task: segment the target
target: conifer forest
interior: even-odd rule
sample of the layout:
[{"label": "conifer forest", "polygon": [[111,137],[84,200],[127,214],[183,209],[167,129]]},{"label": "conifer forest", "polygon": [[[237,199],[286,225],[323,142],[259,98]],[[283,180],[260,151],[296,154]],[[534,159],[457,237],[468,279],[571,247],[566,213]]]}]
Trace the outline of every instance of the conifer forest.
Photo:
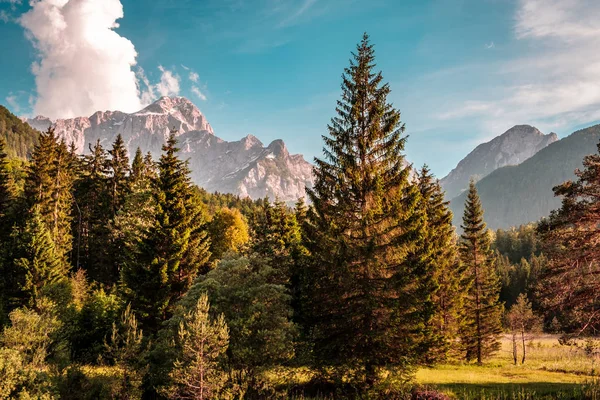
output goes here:
[{"label": "conifer forest", "polygon": [[[175,126],[157,156],[139,149],[131,155],[121,134],[113,141],[86,142],[83,155],[51,128],[39,133],[2,108],[0,120],[0,399],[596,399],[600,398],[597,376],[600,353],[600,145],[589,149],[572,177],[544,195],[560,201],[560,206],[539,221],[503,229],[489,229],[476,180],[471,180],[458,203],[451,203],[429,166],[412,166],[405,157],[409,131],[400,112],[388,98],[394,88],[378,68],[374,45],[366,33],[353,51],[343,74],[336,104],[331,104],[331,120],[322,133],[322,153],[313,163],[314,182],[296,202],[207,191],[193,183],[191,167]],[[476,376],[505,374],[502,381],[470,382],[445,377],[461,371]],[[569,358],[571,364],[551,364],[552,353]],[[562,374],[568,378],[544,381],[544,374]],[[520,381],[523,371],[531,371],[530,381]]]}]

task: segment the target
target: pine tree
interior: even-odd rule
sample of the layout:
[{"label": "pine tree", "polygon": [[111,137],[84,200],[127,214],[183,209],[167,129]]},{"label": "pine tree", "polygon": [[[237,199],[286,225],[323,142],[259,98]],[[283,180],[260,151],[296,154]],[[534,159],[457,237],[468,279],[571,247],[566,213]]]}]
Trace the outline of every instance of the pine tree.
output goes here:
[{"label": "pine tree", "polygon": [[597,152],[584,157],[582,169],[575,170],[576,180],[564,182],[553,189],[555,196],[562,196],[562,206],[538,225],[538,231],[541,235],[544,253],[549,259],[539,279],[544,283],[539,285],[541,304],[547,312],[558,317],[565,330],[594,334],[600,330],[600,316],[598,311],[600,304],[600,286],[598,279],[600,268],[600,248],[598,244],[600,236],[600,142],[597,146]]},{"label": "pine tree", "polygon": [[132,187],[139,185],[139,183],[143,181],[146,175],[145,167],[144,158],[143,154],[140,148],[138,147],[135,154],[131,167],[131,172],[129,178],[129,182]]},{"label": "pine tree", "polygon": [[186,292],[199,272],[207,266],[210,258],[209,245],[200,201],[192,187],[188,162],[178,159],[175,135],[173,131],[167,142],[163,147],[163,153],[158,164],[158,175],[154,180],[153,194],[156,207],[155,218],[148,230],[146,237],[139,244],[138,256],[130,260],[124,267],[122,276],[128,298],[143,324],[151,330],[158,328],[159,324],[170,316],[174,303]]},{"label": "pine tree", "polygon": [[72,247],[71,219],[72,219],[74,171],[72,169],[72,157],[65,143],[58,141],[53,129],[49,128],[47,132],[40,134],[39,142],[34,149],[27,173],[24,191],[24,197],[30,209],[37,206],[44,222],[50,232],[59,256],[66,259]]},{"label": "pine tree", "polygon": [[418,174],[418,185],[427,215],[427,233],[423,245],[429,248],[431,252],[428,260],[431,264],[432,279],[440,286],[434,296],[436,315],[432,322],[434,333],[442,341],[427,356],[430,361],[444,359],[458,335],[463,318],[462,311],[465,299],[463,287],[467,280],[465,268],[459,261],[452,223],[453,215],[449,208],[449,202],[444,200],[444,194],[439,182],[431,173],[426,164]]},{"label": "pine tree", "polygon": [[305,284],[309,315],[306,319],[310,327],[316,361],[322,367],[333,367],[335,372],[353,374],[361,389],[370,388],[378,379],[383,368],[394,368],[405,373],[416,360],[423,343],[433,308],[430,288],[426,287],[430,274],[425,264],[414,265],[412,261],[418,252],[416,238],[424,234],[426,216],[420,208],[421,201],[418,189],[408,181],[409,169],[405,167],[403,153],[406,139],[399,111],[386,101],[391,88],[383,82],[382,74],[374,72],[374,51],[366,33],[343,76],[342,97],[336,108],[338,115],[329,124],[329,136],[325,136],[324,159],[315,159],[315,187],[307,192],[313,204],[306,235],[312,259],[306,275],[311,279]]},{"label": "pine tree", "polygon": [[30,307],[34,306],[40,297],[43,288],[67,279],[68,269],[58,253],[49,231],[44,223],[38,207],[34,207],[23,229],[17,229],[13,234],[16,244],[16,255],[14,271],[19,280],[19,289],[23,296],[25,304]]},{"label": "pine tree", "polygon": [[502,311],[502,305],[499,301],[500,283],[493,264],[493,258],[490,249],[490,238],[483,217],[484,212],[473,180],[471,180],[465,206],[462,228],[464,232],[461,236],[459,249],[462,262],[467,269],[469,278],[468,293],[465,305],[466,322],[463,327],[462,340],[466,350],[466,357],[468,361],[475,358],[480,365],[485,358],[500,349],[499,335],[502,331],[501,323]]},{"label": "pine tree", "polygon": [[109,152],[110,158],[107,162],[107,169],[109,174],[108,183],[111,211],[111,217],[114,218],[116,214],[121,208],[129,191],[129,182],[128,177],[130,170],[128,153],[121,135],[119,134],[113,144],[112,148]]},{"label": "pine tree", "polygon": [[81,163],[81,171],[78,179],[75,183],[75,203],[77,211],[76,217],[73,222],[73,231],[75,235],[74,256],[74,263],[77,268],[83,268],[91,279],[98,282],[106,283],[110,280],[105,270],[109,250],[106,245],[106,240],[108,232],[108,217],[110,213],[110,205],[108,196],[107,179],[108,175],[107,164],[107,153],[98,140],[94,146],[90,146],[90,154],[83,156]]},{"label": "pine tree", "polygon": [[215,321],[209,317],[209,306],[207,294],[203,294],[198,300],[194,308],[184,315],[180,323],[176,343],[180,351],[180,356],[170,374],[171,384],[162,392],[166,397],[172,399],[212,399],[219,398],[219,393],[227,378],[220,364],[221,358],[223,358],[229,342],[229,332],[222,313]]}]

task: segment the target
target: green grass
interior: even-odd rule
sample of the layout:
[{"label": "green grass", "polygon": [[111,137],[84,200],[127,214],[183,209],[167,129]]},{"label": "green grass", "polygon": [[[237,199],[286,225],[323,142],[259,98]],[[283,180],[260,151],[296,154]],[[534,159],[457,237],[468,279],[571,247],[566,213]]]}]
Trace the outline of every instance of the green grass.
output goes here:
[{"label": "green grass", "polygon": [[435,388],[459,399],[536,399],[540,398],[557,399],[600,399],[597,386],[591,382],[596,382],[598,362],[587,355],[583,349],[583,341],[578,342],[578,346],[568,346],[560,345],[557,336],[543,335],[533,340],[527,347],[527,358],[524,365],[513,365],[512,346],[509,337],[503,337],[501,351],[481,366],[470,364],[449,364],[420,369],[417,373],[416,380],[420,385]]}]

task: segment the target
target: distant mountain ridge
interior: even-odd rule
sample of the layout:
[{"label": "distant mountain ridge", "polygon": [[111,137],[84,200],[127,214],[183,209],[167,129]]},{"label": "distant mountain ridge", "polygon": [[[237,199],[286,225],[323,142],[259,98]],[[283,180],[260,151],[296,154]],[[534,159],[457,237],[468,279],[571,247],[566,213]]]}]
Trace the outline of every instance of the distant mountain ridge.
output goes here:
[{"label": "distant mountain ridge", "polygon": [[[506,228],[536,221],[548,215],[553,210],[560,206],[561,200],[553,195],[552,188],[565,181],[575,179],[574,170],[582,167],[583,157],[596,152],[596,146],[600,140],[600,124],[577,131],[562,139],[552,143],[518,165],[499,168],[482,179],[477,184],[478,191],[485,211],[485,220],[491,229]],[[465,192],[451,200],[451,208],[454,214],[454,224],[460,227],[465,199]]]},{"label": "distant mountain ridge", "polygon": [[249,135],[239,141],[227,142],[215,136],[212,128],[200,110],[190,101],[183,97],[164,97],[140,111],[129,114],[118,111],[98,111],[91,116],[52,121],[44,116],[24,120],[33,128],[44,131],[53,126],[57,135],[69,144],[74,143],[78,153],[89,153],[89,146],[99,140],[105,148],[109,148],[117,135],[121,134],[131,155],[139,147],[145,152],[150,152],[157,159],[172,128],[176,129],[183,158],[189,158],[193,182],[207,190],[231,193],[255,199],[266,197],[291,202],[305,196],[305,188],[313,185],[312,166],[300,155],[290,155],[283,141],[277,139],[266,147],[256,137]]},{"label": "distant mountain ridge", "polygon": [[458,195],[468,187],[469,181],[472,177],[477,181],[501,167],[520,164],[550,144],[555,142],[559,139],[555,133],[545,135],[536,128],[529,125],[517,125],[490,141],[479,145],[464,158],[447,176],[439,181],[446,193],[447,198],[451,199]]}]

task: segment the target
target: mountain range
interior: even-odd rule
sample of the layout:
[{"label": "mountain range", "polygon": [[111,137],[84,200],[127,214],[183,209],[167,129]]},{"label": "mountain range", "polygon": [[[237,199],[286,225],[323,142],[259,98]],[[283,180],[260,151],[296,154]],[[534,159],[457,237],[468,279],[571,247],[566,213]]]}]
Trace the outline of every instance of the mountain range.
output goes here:
[{"label": "mountain range", "polygon": [[[543,217],[548,216],[550,212],[560,206],[560,198],[554,197],[552,188],[565,181],[575,179],[574,170],[582,167],[583,157],[596,152],[596,147],[600,140],[600,124],[577,131],[562,139],[554,142],[540,150],[532,156],[518,165],[499,168],[483,178],[477,183],[477,187],[485,213],[484,218],[491,229],[506,228],[536,221]],[[451,208],[454,214],[454,226],[460,226],[466,194],[464,192],[451,200]]]},{"label": "mountain range", "polygon": [[182,97],[163,97],[142,110],[129,114],[118,111],[99,111],[88,117],[52,120],[41,116],[23,120],[37,130],[46,131],[51,125],[59,137],[69,144],[73,143],[79,153],[89,153],[89,146],[98,140],[107,149],[118,135],[122,136],[131,155],[139,147],[145,152],[150,152],[156,160],[160,155],[161,149],[172,129],[176,130],[183,158],[189,159],[192,181],[209,191],[227,192],[254,199],[266,197],[292,202],[305,195],[305,187],[311,187],[313,183],[311,164],[304,160],[303,155],[291,155],[282,140],[276,140],[266,146],[254,136],[249,135],[238,141],[228,142],[217,137],[205,117],[191,101]]},{"label": "mountain range", "polygon": [[[195,105],[183,97],[163,97],[142,110],[129,114],[117,111],[96,112],[92,116],[52,121],[43,117],[19,120],[4,107],[0,107],[0,132],[7,140],[14,155],[24,158],[36,140],[36,129],[42,131],[52,126],[58,135],[68,143],[73,143],[80,153],[89,153],[89,145],[99,140],[105,148],[109,148],[117,135],[121,134],[131,154],[139,147],[157,158],[171,130],[176,128],[182,157],[189,160],[193,182],[207,190],[236,194],[243,197],[280,199],[290,203],[305,195],[305,188],[313,185],[312,166],[300,155],[291,155],[282,140],[276,140],[265,146],[256,136],[249,135],[237,141],[228,142],[217,137],[208,121]],[[555,133],[544,134],[532,125],[518,125],[491,140],[476,147],[440,182],[451,204],[455,225],[460,226],[466,189],[471,178],[475,178],[485,213],[485,219],[491,229],[506,228],[539,220],[560,205],[560,199],[553,197],[552,187],[574,177],[573,171],[581,166],[583,156],[593,153],[600,138],[600,125],[578,131],[560,140]]]}]

